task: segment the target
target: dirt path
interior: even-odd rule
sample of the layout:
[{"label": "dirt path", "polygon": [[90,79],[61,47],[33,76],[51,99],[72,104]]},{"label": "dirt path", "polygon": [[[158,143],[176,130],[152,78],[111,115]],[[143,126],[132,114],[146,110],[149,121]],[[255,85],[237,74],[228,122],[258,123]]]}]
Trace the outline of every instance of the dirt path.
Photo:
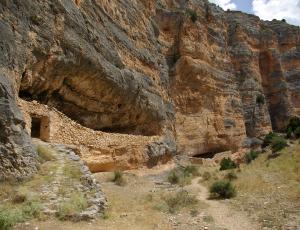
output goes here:
[{"label": "dirt path", "polygon": [[192,181],[192,185],[190,186],[197,187],[201,190],[197,196],[199,200],[204,202],[208,204],[207,210],[206,210],[213,218],[216,226],[217,226],[224,229],[232,230],[236,230],[240,229],[245,230],[257,230],[261,228],[256,224],[254,224],[246,214],[246,213],[232,209],[228,204],[224,203],[224,201],[220,200],[212,200],[208,199],[209,195],[209,192],[207,188],[201,184],[198,183],[198,179],[197,178]]}]

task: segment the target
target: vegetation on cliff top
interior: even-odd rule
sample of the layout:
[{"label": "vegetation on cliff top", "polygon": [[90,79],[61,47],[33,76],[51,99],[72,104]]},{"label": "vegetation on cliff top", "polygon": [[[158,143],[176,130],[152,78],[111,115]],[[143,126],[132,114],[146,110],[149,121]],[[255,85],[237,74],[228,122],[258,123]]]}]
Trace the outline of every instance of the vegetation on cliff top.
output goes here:
[{"label": "vegetation on cliff top", "polygon": [[198,16],[196,12],[196,11],[188,9],[186,12],[188,16],[189,16],[193,23],[194,23],[198,20]]}]

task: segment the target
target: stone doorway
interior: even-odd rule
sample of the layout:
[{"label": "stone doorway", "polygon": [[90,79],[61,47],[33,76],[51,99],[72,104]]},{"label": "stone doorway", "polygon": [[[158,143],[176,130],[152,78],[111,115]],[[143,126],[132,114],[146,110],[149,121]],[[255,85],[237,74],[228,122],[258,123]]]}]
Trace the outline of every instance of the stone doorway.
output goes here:
[{"label": "stone doorway", "polygon": [[32,115],[31,118],[31,137],[36,138],[38,138],[44,141],[48,141],[50,136],[50,129],[49,125],[50,121],[49,117],[43,116],[36,116]]},{"label": "stone doorway", "polygon": [[41,136],[41,119],[36,117],[32,117],[31,126],[31,136],[35,138],[40,138]]}]

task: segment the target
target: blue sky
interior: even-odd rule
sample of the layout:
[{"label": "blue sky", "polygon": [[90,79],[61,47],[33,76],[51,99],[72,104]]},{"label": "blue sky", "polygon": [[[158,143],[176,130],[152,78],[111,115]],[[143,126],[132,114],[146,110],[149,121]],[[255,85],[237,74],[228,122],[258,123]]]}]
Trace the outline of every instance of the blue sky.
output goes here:
[{"label": "blue sky", "polygon": [[208,0],[218,5],[224,9],[238,10],[257,15],[263,20],[267,20],[278,19],[278,20],[285,19],[291,24],[300,25],[300,0]]},{"label": "blue sky", "polygon": [[243,11],[249,13],[253,13],[252,6],[252,0],[236,0],[232,1],[236,4],[238,10]]}]

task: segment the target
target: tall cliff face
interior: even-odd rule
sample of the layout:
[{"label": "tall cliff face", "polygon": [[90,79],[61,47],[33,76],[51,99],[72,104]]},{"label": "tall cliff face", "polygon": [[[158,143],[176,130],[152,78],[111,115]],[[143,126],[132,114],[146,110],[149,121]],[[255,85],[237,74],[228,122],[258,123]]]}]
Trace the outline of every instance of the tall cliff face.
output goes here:
[{"label": "tall cliff face", "polygon": [[[235,151],[243,146],[247,147],[251,146],[251,141],[244,141],[250,138],[262,137],[273,129],[278,130],[284,129],[289,117],[293,115],[299,115],[299,85],[300,68],[299,61],[299,53],[300,31],[299,27],[289,25],[283,21],[263,22],[258,17],[238,12],[224,11],[206,1],[166,1],[163,5],[164,10],[159,9],[156,16],[161,29],[160,38],[164,44],[168,47],[165,52],[168,58],[173,58],[170,74],[172,99],[176,108],[176,132],[179,151],[191,155],[219,152],[229,150]],[[171,15],[177,19],[177,24],[170,23]]]},{"label": "tall cliff face", "polygon": [[[300,59],[299,52],[300,32],[299,27],[289,25],[283,21],[262,22],[255,16],[233,12],[228,12],[227,21],[229,26],[231,53],[236,72],[236,76],[240,81],[239,86],[243,101],[248,136],[255,136],[262,133],[268,126],[272,126],[276,130],[281,130],[285,128],[286,122],[292,114],[299,115],[299,104],[297,98],[299,98],[299,80],[300,74],[299,67]],[[263,105],[256,100],[258,95],[264,95],[267,102]]]},{"label": "tall cliff face", "polygon": [[287,118],[294,113],[300,115],[299,91],[300,83],[300,41],[299,28],[279,21],[263,22],[257,17],[237,12],[226,12],[205,0],[144,0],[140,1],[118,0],[92,0],[16,1],[0,1],[0,45],[2,52],[0,59],[1,69],[10,71],[11,78],[19,90],[20,97],[53,106],[82,125],[92,129],[106,132],[150,136],[156,135],[161,136],[166,148],[173,149],[176,141],[179,153],[191,155],[220,152],[229,150],[236,151],[241,148],[249,146],[249,142],[244,142],[247,138],[260,137],[273,129],[282,129]]},{"label": "tall cliff face", "polygon": [[[225,13],[220,9],[213,6],[204,1],[189,1],[181,5],[176,5],[180,9],[175,17],[179,18],[177,25],[169,25],[170,29],[163,23],[160,23],[161,33],[159,38],[167,47],[167,56],[170,60],[171,95],[176,109],[176,131],[179,151],[191,155],[196,155],[206,153],[216,153],[231,150],[235,151],[241,148],[246,136],[242,105],[240,96],[234,73],[234,69],[230,59],[228,43],[227,28]],[[158,23],[165,21],[160,19],[169,17],[170,12],[174,11],[173,6],[169,4],[169,9],[158,10]],[[193,22],[191,16],[188,15],[195,11],[198,19]],[[167,43],[172,37],[172,42]]]}]

